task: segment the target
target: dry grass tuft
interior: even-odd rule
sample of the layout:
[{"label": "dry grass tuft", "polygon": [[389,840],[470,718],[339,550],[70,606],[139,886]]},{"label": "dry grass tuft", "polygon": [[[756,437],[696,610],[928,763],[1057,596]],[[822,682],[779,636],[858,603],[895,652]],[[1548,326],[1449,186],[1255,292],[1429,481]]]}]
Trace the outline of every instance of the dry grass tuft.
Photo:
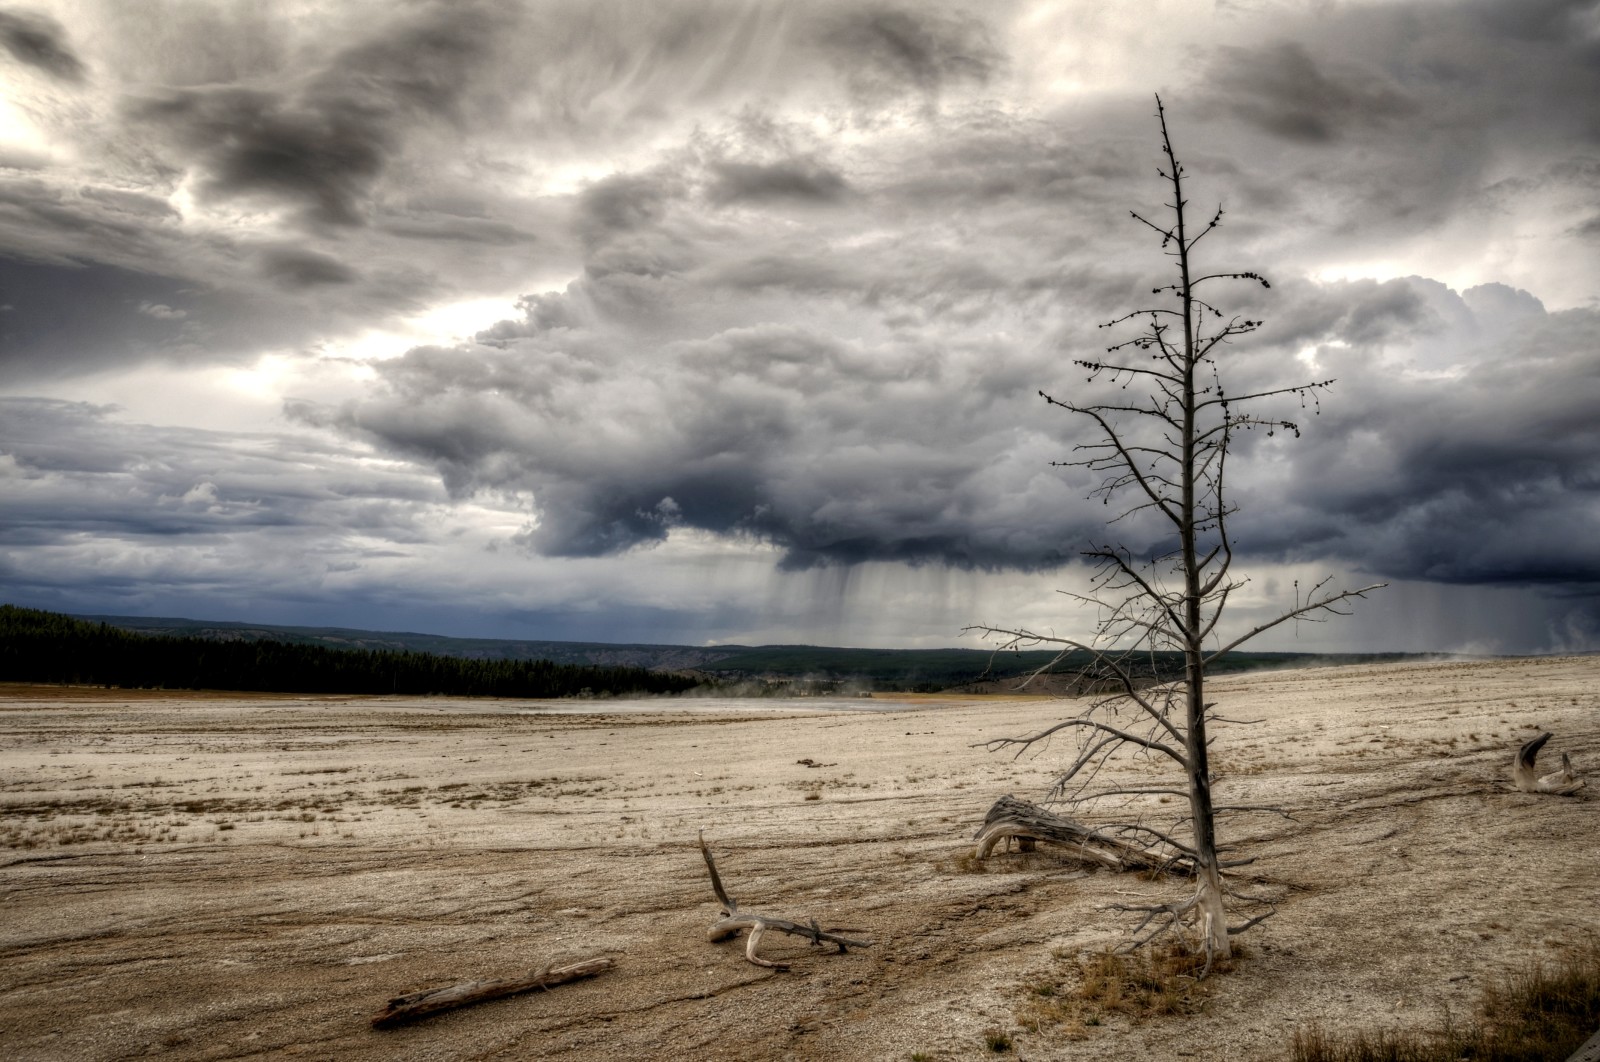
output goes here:
[{"label": "dry grass tuft", "polygon": [[1600,1027],[1600,944],[1592,940],[1552,965],[1538,963],[1508,972],[1485,990],[1476,1023],[1458,1028],[1447,1020],[1439,1028],[1423,1030],[1386,1030],[1371,1034],[1331,1034],[1316,1026],[1296,1032],[1291,1050],[1294,1062],[1564,1062]]},{"label": "dry grass tuft", "polygon": [[[1105,1024],[1108,1018],[1118,1017],[1128,1024],[1139,1024],[1149,1019],[1194,1014],[1203,1010],[1212,993],[1212,981],[1199,977],[1205,965],[1205,955],[1178,941],[1154,945],[1130,953],[1108,950],[1072,958],[1060,977],[1029,985],[1030,996],[1016,1015],[1024,1025],[1040,1030],[1045,1026],[1063,1026],[1071,1037],[1087,1035],[1088,1028]],[[1231,969],[1243,950],[1235,946],[1235,959],[1214,961],[1210,972],[1218,973]]]}]

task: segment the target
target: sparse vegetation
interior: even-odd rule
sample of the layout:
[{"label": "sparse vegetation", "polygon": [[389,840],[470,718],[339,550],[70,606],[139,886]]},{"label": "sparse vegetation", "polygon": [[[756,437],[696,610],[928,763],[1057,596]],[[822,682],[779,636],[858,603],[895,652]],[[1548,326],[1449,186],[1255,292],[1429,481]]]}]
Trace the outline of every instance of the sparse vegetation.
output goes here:
[{"label": "sparse vegetation", "polygon": [[[1211,984],[1202,977],[1206,967],[1206,953],[1175,939],[1130,952],[1110,949],[1072,957],[1058,976],[1028,985],[1028,995],[1016,1014],[1022,1025],[1035,1027],[1064,1026],[1069,1035],[1102,1025],[1112,1015],[1135,1025],[1151,1019],[1194,1014],[1203,1009],[1211,994]],[[1243,952],[1236,946],[1230,959],[1216,959],[1210,967],[1214,972],[1231,968]]]},{"label": "sparse vegetation", "polygon": [[1446,1016],[1437,1027],[1421,1030],[1392,1029],[1369,1033],[1335,1034],[1314,1025],[1296,1032],[1291,1049],[1294,1062],[1564,1062],[1600,1027],[1600,943],[1591,941],[1553,963],[1536,963],[1509,971],[1484,991],[1475,1022],[1457,1026]]}]

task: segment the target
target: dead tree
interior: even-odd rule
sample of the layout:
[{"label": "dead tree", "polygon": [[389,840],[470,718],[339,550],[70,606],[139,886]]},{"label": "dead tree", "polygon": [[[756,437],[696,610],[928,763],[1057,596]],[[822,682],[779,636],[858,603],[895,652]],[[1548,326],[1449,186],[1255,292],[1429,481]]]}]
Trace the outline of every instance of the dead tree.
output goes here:
[{"label": "dead tree", "polygon": [[[1263,632],[1288,621],[1347,614],[1347,604],[1384,584],[1334,591],[1325,579],[1278,617],[1244,632],[1228,631],[1220,622],[1230,595],[1245,584],[1235,573],[1224,472],[1238,432],[1299,433],[1297,423],[1254,412],[1272,399],[1313,406],[1332,380],[1230,391],[1223,364],[1232,341],[1258,330],[1262,321],[1223,314],[1202,291],[1226,281],[1271,285],[1256,272],[1204,272],[1195,261],[1195,247],[1222,223],[1221,207],[1201,226],[1191,226],[1184,180],[1159,96],[1156,101],[1164,162],[1158,171],[1171,196],[1162,224],[1133,211],[1132,219],[1154,232],[1176,272],[1176,280],[1152,291],[1173,301],[1122,315],[1100,327],[1140,326],[1138,335],[1107,347],[1105,355],[1074,361],[1095,382],[1118,386],[1112,396],[1059,399],[1041,390],[1045,402],[1090,421],[1097,440],[1075,446],[1076,458],[1056,464],[1086,468],[1101,478],[1091,495],[1119,508],[1113,523],[1141,514],[1159,529],[1156,545],[1137,554],[1121,544],[1091,544],[1083,553],[1096,568],[1088,595],[1069,595],[1098,612],[1092,635],[1070,639],[1002,625],[971,627],[1001,649],[1059,646],[1059,655],[1035,675],[1052,669],[1075,653],[1091,661],[1081,673],[1088,689],[1112,689],[1092,699],[1084,712],[1029,735],[985,742],[990,751],[1010,747],[1019,755],[1060,735],[1076,737],[1076,755],[1050,794],[1076,808],[1118,802],[1126,817],[1097,826],[1148,849],[1158,861],[1192,865],[1196,887],[1188,898],[1168,904],[1120,908],[1144,914],[1131,942],[1134,947],[1165,931],[1195,932],[1209,959],[1230,955],[1229,937],[1271,914],[1270,905],[1237,927],[1227,925],[1228,906],[1249,907],[1253,899],[1231,889],[1223,871],[1249,860],[1225,860],[1216,833],[1217,816],[1231,812],[1269,812],[1277,809],[1219,806],[1212,797],[1211,724],[1223,722],[1208,699],[1207,674],[1219,658]],[[1118,753],[1133,753],[1167,763],[1177,777],[1170,783],[1095,788],[1100,769]],[[1184,809],[1186,813],[1163,817],[1162,799]],[[1176,657],[1182,660],[1181,674],[1165,663]]]},{"label": "dead tree", "polygon": [[751,930],[746,945],[746,959],[756,965],[781,971],[787,970],[789,965],[760,958],[758,952],[760,941],[767,930],[806,937],[814,947],[824,942],[835,944],[841,954],[851,947],[871,947],[873,941],[848,938],[838,934],[855,930],[822,930],[814,920],[804,923],[742,911],[725,890],[711,853],[702,835],[699,839],[700,848],[709,872],[714,893],[722,908],[722,917],[709,928],[707,938],[711,943],[733,938],[744,929]]},{"label": "dead tree", "polygon": [[1512,771],[1513,784],[1517,790],[1527,793],[1542,793],[1558,795],[1573,795],[1586,785],[1585,781],[1578,779],[1573,770],[1568,754],[1562,753],[1562,767],[1560,771],[1541,776],[1537,774],[1536,761],[1539,752],[1553,734],[1546,732],[1522,746],[1513,762]]},{"label": "dead tree", "polygon": [[975,836],[975,859],[986,859],[1000,841],[1019,840],[1023,851],[1032,851],[1035,842],[1042,841],[1065,848],[1077,860],[1088,865],[1118,871],[1142,871],[1189,876],[1193,871],[1192,862],[1182,855],[1164,859],[1152,853],[1148,847],[1107,831],[1088,826],[1008,794],[996,800]]}]

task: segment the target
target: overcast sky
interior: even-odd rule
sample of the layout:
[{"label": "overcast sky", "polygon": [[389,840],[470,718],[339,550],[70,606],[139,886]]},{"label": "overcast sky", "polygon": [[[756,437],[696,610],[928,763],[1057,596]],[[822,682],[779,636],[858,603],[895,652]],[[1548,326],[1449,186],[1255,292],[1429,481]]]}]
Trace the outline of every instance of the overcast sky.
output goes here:
[{"label": "overcast sky", "polygon": [[1316,578],[1394,584],[1347,619],[1280,632],[1269,648],[1524,651],[1600,649],[1600,5],[1593,0],[890,2],[230,0],[47,0],[0,8],[0,600],[64,610],[612,641],[954,645],[966,623],[1022,623],[1083,635],[1090,621],[1055,591],[1084,585],[1077,553],[1106,532],[1084,472],[1051,466],[1091,433],[1035,394],[1082,395],[1072,359],[1104,349],[1096,324],[1142,305],[1169,267],[1128,211],[1161,209],[1154,93],[1163,95],[1197,209],[1227,208],[1202,264],[1267,274],[1273,288],[1217,289],[1223,307],[1267,321],[1229,360],[1246,382],[1338,378],[1297,439],[1250,437],[1230,467],[1242,564],[1253,574],[1235,621],[1258,620]]}]

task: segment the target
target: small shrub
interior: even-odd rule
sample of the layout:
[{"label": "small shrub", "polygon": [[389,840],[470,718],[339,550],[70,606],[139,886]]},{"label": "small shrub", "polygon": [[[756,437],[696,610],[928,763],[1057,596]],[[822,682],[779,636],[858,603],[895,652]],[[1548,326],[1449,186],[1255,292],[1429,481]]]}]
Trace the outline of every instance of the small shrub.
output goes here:
[{"label": "small shrub", "polygon": [[[1212,983],[1199,977],[1205,965],[1205,955],[1177,941],[1162,946],[1154,945],[1129,953],[1109,950],[1068,958],[1068,966],[1060,983],[1047,982],[1030,986],[1030,998],[1017,1014],[1024,1025],[1066,1025],[1078,1031],[1103,1024],[1107,1016],[1117,1015],[1136,1025],[1152,1018],[1195,1014],[1201,1011],[1210,997]],[[1212,972],[1222,972],[1232,967],[1232,959],[1213,962]],[[1235,945],[1235,957],[1243,951]]]},{"label": "small shrub", "polygon": [[985,1044],[990,1051],[996,1053],[1004,1053],[1010,1051],[1013,1046],[1013,1041],[1010,1035],[1004,1031],[997,1028],[991,1028],[984,1031],[984,1038]]}]

